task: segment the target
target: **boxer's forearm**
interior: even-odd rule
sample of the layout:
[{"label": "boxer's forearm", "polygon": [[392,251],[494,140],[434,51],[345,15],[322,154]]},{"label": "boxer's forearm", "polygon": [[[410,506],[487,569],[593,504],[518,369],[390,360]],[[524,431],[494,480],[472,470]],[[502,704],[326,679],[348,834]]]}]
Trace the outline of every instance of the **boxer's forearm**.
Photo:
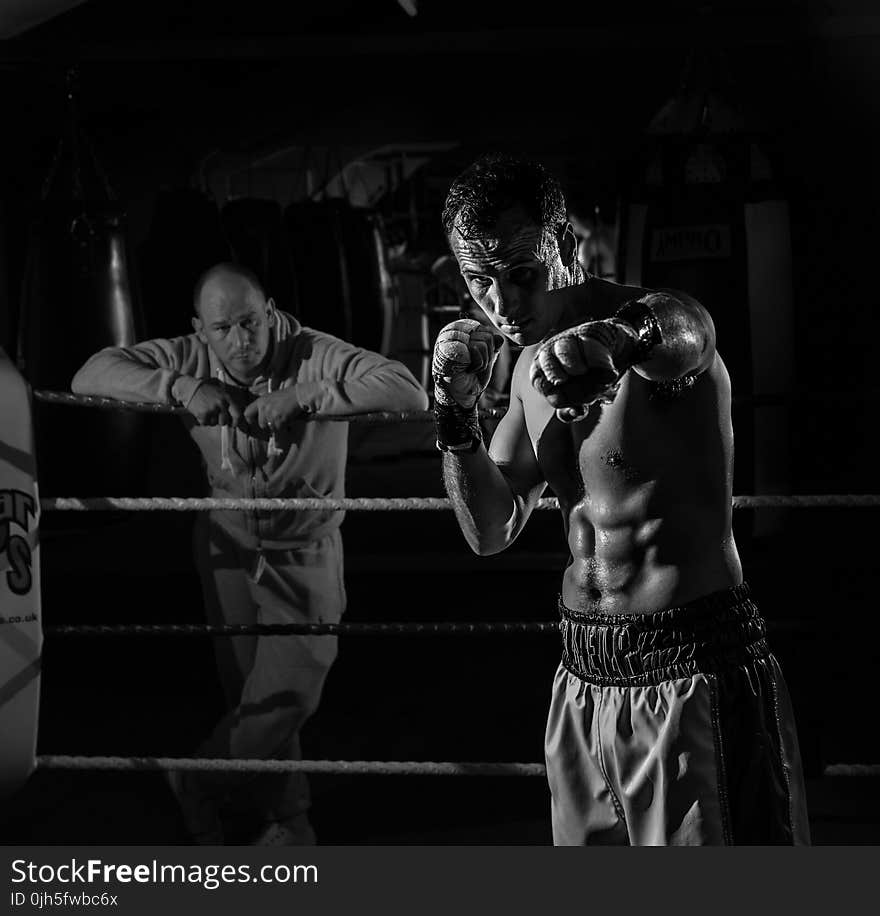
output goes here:
[{"label": "boxer's forearm", "polygon": [[715,345],[715,330],[713,321],[707,311],[696,302],[678,298],[666,293],[656,293],[639,300],[649,306],[655,317],[660,334],[660,341],[651,346],[646,357],[634,363],[633,368],[638,374],[653,381],[664,381],[682,377],[706,366],[714,353]]},{"label": "boxer's forearm", "polygon": [[460,453],[448,452],[443,454],[443,473],[445,486],[460,527],[468,544],[475,553],[482,556],[498,553],[511,544],[525,522],[525,502],[514,494],[505,476],[489,456],[484,446],[480,445],[474,453]]}]

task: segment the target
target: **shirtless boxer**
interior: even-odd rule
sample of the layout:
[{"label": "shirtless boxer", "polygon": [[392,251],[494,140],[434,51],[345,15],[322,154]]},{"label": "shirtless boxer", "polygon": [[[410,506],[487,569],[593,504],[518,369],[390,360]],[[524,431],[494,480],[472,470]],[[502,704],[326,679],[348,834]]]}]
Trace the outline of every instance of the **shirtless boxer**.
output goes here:
[{"label": "shirtless boxer", "polygon": [[[562,658],[553,685],[545,742],[554,844],[706,845],[713,844],[806,844],[810,840],[793,712],[781,671],[765,640],[766,626],[744,580],[732,530],[733,440],[729,375],[716,348],[714,322],[702,305],[684,293],[623,286],[582,274],[560,186],[541,165],[498,155],[482,157],[452,183],[443,213],[444,230],[472,296],[499,333],[466,319],[450,323],[438,335],[433,360],[437,438],[443,457],[444,480],[464,536],[476,554],[491,555],[512,545],[548,484],[559,501],[571,558],[564,572],[559,600]],[[486,450],[475,409],[503,336],[523,349],[513,372],[510,406]]]}]

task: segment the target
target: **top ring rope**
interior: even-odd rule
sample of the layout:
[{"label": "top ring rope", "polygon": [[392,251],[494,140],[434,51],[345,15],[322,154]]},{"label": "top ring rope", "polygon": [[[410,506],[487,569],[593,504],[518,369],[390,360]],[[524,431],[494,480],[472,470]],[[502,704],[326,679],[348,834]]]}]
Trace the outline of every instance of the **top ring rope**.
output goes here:
[{"label": "top ring rope", "polygon": [[[448,511],[453,508],[449,499],[438,497],[348,498],[233,498],[190,497],[47,497],[39,500],[43,511],[91,511],[114,510],[143,511],[207,511],[220,510],[243,511],[280,511],[284,510],[327,511]],[[733,496],[732,501],[733,509],[790,508],[863,508],[880,506],[880,494],[814,494],[810,495],[751,495]],[[535,508],[542,510],[559,509],[557,498],[541,498]]]},{"label": "top ring rope", "polygon": [[[38,389],[32,389],[33,396],[38,401],[63,405],[166,414],[188,414],[184,407],[152,402],[138,402]],[[880,397],[880,390],[856,394],[852,392],[802,392],[798,394],[784,393],[766,393],[732,397],[733,406],[778,406],[802,403],[831,403],[842,406],[855,400],[860,404]],[[433,410],[402,412],[377,412],[328,416],[317,414],[305,414],[302,419],[309,421],[328,421],[375,424],[395,422],[433,422],[434,417]],[[480,409],[479,416],[483,419],[501,419],[506,412],[506,408]]]},{"label": "top ring rope", "polygon": [[[122,410],[163,414],[188,415],[188,410],[182,407],[153,402],[132,402],[103,397],[78,395],[69,393],[34,389],[32,394],[36,400],[48,403],[113,410]],[[322,416],[318,414],[305,414],[300,419],[307,421],[329,421],[374,424],[397,422],[433,422],[434,415],[431,410],[403,412],[382,411],[359,414],[348,414],[328,416]],[[501,419],[507,410],[498,408],[480,410],[480,416],[486,419]]]}]

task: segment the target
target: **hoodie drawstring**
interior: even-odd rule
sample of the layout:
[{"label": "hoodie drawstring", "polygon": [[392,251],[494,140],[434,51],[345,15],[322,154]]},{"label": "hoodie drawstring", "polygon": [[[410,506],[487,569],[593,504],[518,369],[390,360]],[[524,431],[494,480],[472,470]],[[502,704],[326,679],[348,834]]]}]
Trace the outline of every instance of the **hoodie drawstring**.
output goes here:
[{"label": "hoodie drawstring", "polygon": [[[282,454],[282,450],[277,447],[274,430],[270,436],[267,449],[267,453],[269,457],[274,457]],[[267,391],[270,395],[273,390],[271,377],[267,379]]]},{"label": "hoodie drawstring", "polygon": [[[221,470],[226,470],[233,473],[233,468],[230,456],[230,428],[224,424],[220,430],[221,458]],[[226,379],[225,374],[222,368],[217,368],[217,375],[222,384],[226,385]]]}]

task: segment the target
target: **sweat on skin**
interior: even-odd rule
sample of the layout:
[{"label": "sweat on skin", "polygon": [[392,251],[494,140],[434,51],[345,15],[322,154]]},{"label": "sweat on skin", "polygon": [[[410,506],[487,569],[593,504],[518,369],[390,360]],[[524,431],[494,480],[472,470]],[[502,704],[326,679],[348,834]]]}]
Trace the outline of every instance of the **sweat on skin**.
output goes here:
[{"label": "sweat on skin", "polygon": [[[574,608],[602,600],[610,613],[653,609],[703,593],[708,588],[735,584],[741,574],[731,537],[709,534],[729,517],[720,498],[729,479],[720,464],[704,518],[693,530],[705,529],[709,544],[721,544],[721,553],[706,565],[708,575],[695,575],[691,537],[679,540],[672,501],[667,509],[656,508],[656,484],[647,484],[659,470],[658,461],[679,436],[672,433],[679,425],[702,429],[675,410],[671,422],[661,422],[648,401],[649,383],[709,369],[704,410],[712,412],[725,397],[726,373],[715,352],[712,321],[701,305],[682,295],[622,286],[580,275],[567,227],[555,233],[529,222],[520,209],[503,213],[487,239],[463,238],[453,230],[450,243],[473,297],[501,333],[524,347],[514,370],[510,409],[497,428],[488,451],[482,445],[471,454],[444,454],[444,479],[467,541],[477,553],[494,553],[514,542],[548,482],[560,499],[573,562],[565,572],[563,593]],[[609,318],[626,303],[647,298],[662,332],[662,343],[629,372],[628,358],[639,340],[635,331]],[[588,422],[559,425],[558,420],[584,417],[564,415],[579,398],[596,404]],[[653,442],[637,449],[626,432],[640,424],[646,429],[659,424]],[[474,349],[473,363],[482,368],[492,358],[491,341],[480,341]],[[678,471],[669,478],[686,493],[693,486]],[[473,378],[473,364],[460,362],[458,372]],[[664,516],[662,525],[647,510],[650,503]],[[621,456],[617,462],[602,461],[605,452]],[[679,469],[693,461],[682,454]],[[629,485],[629,496],[619,492],[621,483]],[[676,552],[683,554],[680,566],[672,558]],[[625,463],[629,476],[617,472]]]},{"label": "sweat on skin", "polygon": [[456,222],[449,242],[472,298],[498,330],[519,347],[540,342],[558,327],[564,326],[566,313],[564,299],[544,300],[544,292],[562,289],[583,278],[576,256],[576,241],[570,226],[564,227],[558,235],[532,223],[520,207],[501,214],[494,234],[490,237],[472,238],[464,236]]}]

